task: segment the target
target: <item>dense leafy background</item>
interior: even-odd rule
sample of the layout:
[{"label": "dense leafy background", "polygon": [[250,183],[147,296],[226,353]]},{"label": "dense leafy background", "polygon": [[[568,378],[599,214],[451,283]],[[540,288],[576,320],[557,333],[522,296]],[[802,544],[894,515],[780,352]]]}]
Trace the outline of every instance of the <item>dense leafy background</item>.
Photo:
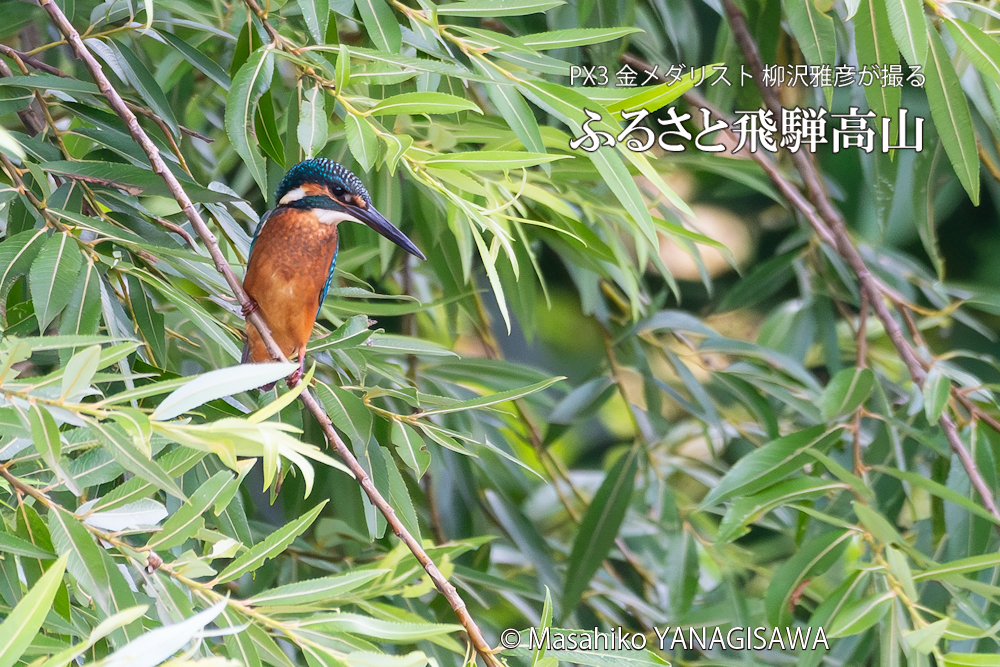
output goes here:
[{"label": "dense leafy background", "polygon": [[[925,88],[782,89],[784,106],[862,107],[896,118],[900,104],[927,120],[923,153],[819,152],[817,165],[866,262],[912,320],[911,337],[929,377],[917,387],[872,311],[861,306],[856,278],[838,255],[817,240],[755,162],[725,154],[568,150],[588,109],[622,108],[636,88],[567,88],[570,65],[604,65],[613,78],[624,52],[660,66],[727,63],[736,82],[743,59],[718,0],[431,2],[304,0],[263,4],[204,0],[59,0],[211,225],[231,265],[242,271],[253,229],[283,171],[307,155],[334,157],[363,177],[379,210],[405,230],[429,257],[420,263],[360,226],[344,226],[335,287],[321,310],[311,350],[314,390],[374,482],[460,592],[493,646],[504,627],[624,627],[656,641],[655,628],[691,626],[825,627],[831,651],[774,650],[754,654],[669,648],[661,654],[677,664],[996,665],[1000,609],[998,524],[971,486],[969,470],[978,470],[992,495],[1000,488],[1000,436],[984,421],[997,414],[993,331],[1000,306],[997,221],[1000,57],[993,4],[908,0],[746,0],[742,6],[766,64],[922,64]],[[34,665],[182,663],[412,667],[461,664],[469,655],[454,614],[347,473],[325,453],[322,432],[285,390],[262,394],[250,389],[289,372],[280,365],[237,368],[242,320],[231,294],[164,185],[38,5],[5,2],[0,44],[34,56],[24,67],[6,49],[0,85],[0,230],[0,461],[0,666]],[[758,108],[761,95],[751,85],[701,89],[722,110]],[[656,663],[654,653],[559,655],[579,664]],[[962,466],[938,425],[943,414],[955,420],[974,467]],[[551,665],[553,657],[518,651],[503,659]],[[681,94],[684,82],[662,91],[659,107]],[[797,181],[784,157],[778,170]]]}]

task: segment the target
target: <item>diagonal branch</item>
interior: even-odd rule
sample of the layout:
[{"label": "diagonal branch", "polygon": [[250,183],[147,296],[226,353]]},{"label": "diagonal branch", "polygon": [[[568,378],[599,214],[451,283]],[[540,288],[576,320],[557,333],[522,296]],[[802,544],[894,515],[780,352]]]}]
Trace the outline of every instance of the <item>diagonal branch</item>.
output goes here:
[{"label": "diagonal branch", "polygon": [[[218,270],[224,277],[241,305],[248,305],[248,297],[220,249],[216,238],[177,179],[167,167],[156,147],[139,124],[137,118],[104,74],[101,66],[84,44],[79,34],[53,0],[39,0],[41,4],[80,60],[85,64],[96,84],[115,112],[125,123],[132,137],[143,149],[155,173],[163,179],[195,231],[205,244]],[[405,543],[450,605],[466,631],[476,651],[482,656],[488,667],[499,667],[499,664],[455,587],[443,576],[419,542],[405,527],[398,518],[393,508],[377,489],[371,479],[334,429],[330,418],[309,391],[305,390],[300,395],[300,400],[318,421],[327,439],[354,475],[370,500],[384,516],[395,534]],[[270,354],[276,360],[287,361],[272,337],[268,328],[258,312],[251,312],[247,321],[256,327]]]},{"label": "diagonal branch", "polygon": [[[915,349],[906,338],[899,323],[893,316],[886,302],[894,300],[899,308],[905,309],[905,304],[893,298],[889,291],[871,273],[850,237],[845,221],[830,199],[823,186],[819,173],[808,154],[796,151],[789,154],[806,187],[808,198],[812,204],[810,214],[801,205],[802,195],[795,186],[779,177],[776,170],[767,172],[785,196],[787,189],[794,189],[797,197],[789,198],[790,202],[802,212],[821,238],[832,246],[856,274],[860,288],[865,294],[870,305],[906,366],[913,381],[919,387],[923,386],[927,372]],[[752,71],[766,107],[777,117],[781,118],[781,104],[775,90],[764,83],[764,67],[756,44],[748,28],[744,14],[731,0],[723,0],[725,11],[735,40]],[[986,509],[1000,522],[1000,513],[993,493],[959,435],[957,426],[951,416],[944,412],[939,423],[953,451],[957,455]]]}]

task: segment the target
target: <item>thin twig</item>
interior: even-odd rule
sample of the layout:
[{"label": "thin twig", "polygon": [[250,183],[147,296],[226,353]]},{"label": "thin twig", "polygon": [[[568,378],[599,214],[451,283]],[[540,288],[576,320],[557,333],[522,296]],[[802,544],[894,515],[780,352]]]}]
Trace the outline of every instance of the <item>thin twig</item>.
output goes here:
[{"label": "thin twig", "polygon": [[[856,337],[856,368],[861,369],[867,367],[867,334],[868,300],[867,293],[862,291],[860,297],[859,318]],[[854,470],[856,474],[861,475],[865,469],[861,451],[861,422],[863,405],[859,405],[855,412],[852,425],[853,435]]]},{"label": "thin twig", "polygon": [[[98,87],[112,108],[127,126],[132,137],[146,153],[154,172],[161,177],[191,223],[194,230],[206,245],[218,271],[223,275],[241,305],[246,306],[249,300],[240,283],[220,250],[218,242],[178,180],[167,167],[157,148],[139,124],[136,117],[104,74],[101,66],[84,44],[79,34],[53,0],[40,0],[40,4],[46,10],[77,56],[86,66]],[[419,542],[400,521],[392,507],[377,489],[372,480],[334,429],[330,418],[309,391],[305,390],[300,395],[300,400],[318,421],[327,439],[354,475],[370,500],[384,516],[395,534],[404,542],[450,605],[469,636],[473,646],[489,667],[500,667],[498,662],[455,587],[443,576]],[[259,312],[251,312],[247,320],[256,328],[273,359],[287,361],[269,331]]]},{"label": "thin twig", "polygon": [[[797,151],[790,153],[791,159],[806,187],[809,199],[814,204],[819,220],[806,216],[819,235],[837,251],[856,275],[861,290],[866,292],[871,306],[908,370],[913,382],[921,388],[926,377],[926,370],[915,350],[907,340],[900,325],[892,315],[885,301],[893,297],[871,273],[853,242],[844,220],[823,188],[818,171],[806,153]],[[777,118],[781,117],[781,104],[775,90],[764,83],[764,68],[759,51],[747,26],[745,16],[732,0],[723,0],[725,11],[735,40],[752,72],[766,106]],[[946,412],[938,421],[954,452],[959,458],[985,508],[1000,522],[1000,512],[993,494],[960,437],[957,425]],[[893,300],[905,316],[905,301]],[[802,210],[797,202],[790,199],[791,203]],[[780,185],[769,172],[775,183]]]}]

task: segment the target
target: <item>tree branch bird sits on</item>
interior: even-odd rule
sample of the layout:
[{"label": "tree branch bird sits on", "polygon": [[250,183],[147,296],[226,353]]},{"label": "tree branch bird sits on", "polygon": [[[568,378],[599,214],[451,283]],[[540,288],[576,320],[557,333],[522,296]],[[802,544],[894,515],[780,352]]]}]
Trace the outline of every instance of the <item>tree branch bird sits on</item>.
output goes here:
[{"label": "tree branch bird sits on", "polygon": [[[362,222],[419,259],[426,259],[422,252],[398,229],[373,207],[369,194],[359,179],[342,165],[325,158],[315,158],[297,164],[282,178],[275,195],[277,207],[263,215],[255,231],[249,254],[243,286],[251,301],[242,309],[244,317],[257,309],[268,326],[275,341],[287,358],[299,357],[299,368],[287,380],[290,387],[297,382],[304,368],[304,355],[316,317],[332,282],[339,244],[338,224],[345,221]],[[262,363],[271,358],[255,326],[248,324],[242,362]]]}]

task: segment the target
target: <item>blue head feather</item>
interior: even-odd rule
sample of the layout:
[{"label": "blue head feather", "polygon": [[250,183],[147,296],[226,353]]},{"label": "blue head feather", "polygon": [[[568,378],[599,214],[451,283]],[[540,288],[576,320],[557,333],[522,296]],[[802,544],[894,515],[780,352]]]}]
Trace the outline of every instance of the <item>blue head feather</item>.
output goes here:
[{"label": "blue head feather", "polygon": [[308,182],[326,185],[335,195],[340,190],[345,193],[361,196],[367,204],[371,205],[371,200],[368,192],[361,181],[351,172],[342,165],[327,158],[313,158],[299,163],[290,169],[279,183],[275,195],[275,201],[279,202],[289,192]]}]

